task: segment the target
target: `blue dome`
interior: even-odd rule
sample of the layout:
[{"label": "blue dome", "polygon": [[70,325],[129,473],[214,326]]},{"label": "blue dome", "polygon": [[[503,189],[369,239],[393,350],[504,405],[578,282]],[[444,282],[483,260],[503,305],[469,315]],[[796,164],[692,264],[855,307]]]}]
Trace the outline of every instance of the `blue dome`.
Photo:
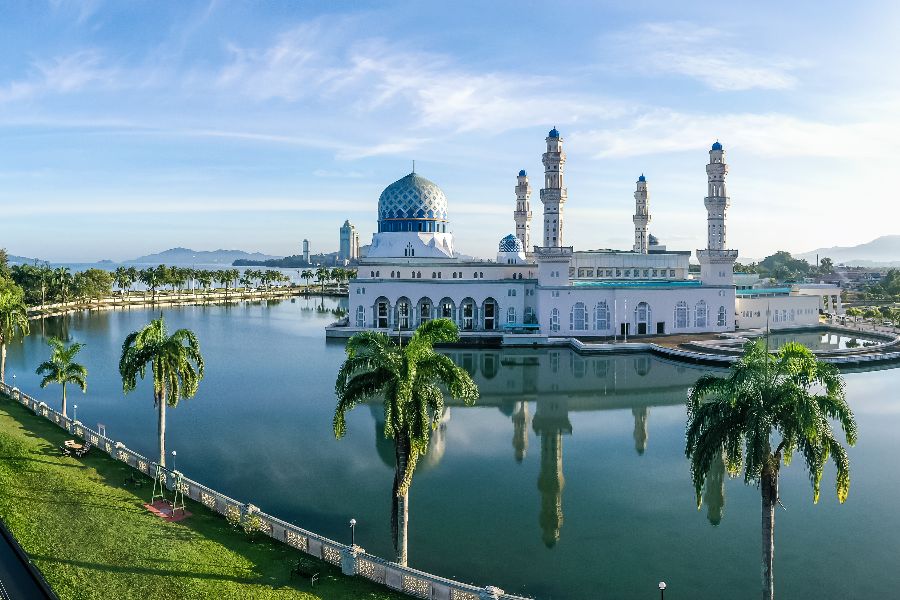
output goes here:
[{"label": "blue dome", "polygon": [[524,169],[519,171],[518,176],[523,177],[527,175],[525,170]]},{"label": "blue dome", "polygon": [[722,150],[723,148],[722,144],[718,141],[714,142],[716,143],[713,143],[711,149],[714,150]]},{"label": "blue dome", "polygon": [[559,138],[560,136],[559,132],[555,127],[549,131],[548,137],[553,138]]},{"label": "blue dome", "polygon": [[521,241],[513,234],[509,234],[500,240],[499,247],[499,252],[511,252],[513,253],[524,252],[524,248]]},{"label": "blue dome", "polygon": [[448,218],[447,200],[442,190],[435,184],[429,180],[413,172],[386,187],[379,198],[378,207],[379,226],[381,231],[407,230],[412,231],[435,231],[431,226],[422,230],[417,227],[399,229],[395,227],[381,228],[390,221],[426,223],[435,221],[446,222]]},{"label": "blue dome", "polygon": [[646,180],[644,174],[641,174],[638,179],[638,182],[646,182]]}]

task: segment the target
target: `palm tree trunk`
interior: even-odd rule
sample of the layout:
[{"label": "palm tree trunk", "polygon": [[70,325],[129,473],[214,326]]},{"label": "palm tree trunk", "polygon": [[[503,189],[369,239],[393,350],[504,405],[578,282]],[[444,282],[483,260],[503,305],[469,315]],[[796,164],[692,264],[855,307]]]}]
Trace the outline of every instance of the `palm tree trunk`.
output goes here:
[{"label": "palm tree trunk", "polygon": [[165,467],[165,461],[166,457],[165,448],[165,437],[166,415],[166,396],[164,388],[158,395],[158,401],[159,405],[158,414],[158,427],[159,449],[160,456],[159,459],[158,464]]},{"label": "palm tree trunk", "polygon": [[66,389],[66,385],[64,381],[62,384],[62,402],[61,411],[64,418],[67,414]]},{"label": "palm tree trunk", "polygon": [[5,342],[0,343],[0,382],[5,383],[5,376],[6,352],[6,346]]},{"label": "palm tree trunk", "polygon": [[396,562],[402,566],[406,566],[408,558],[408,524],[409,496],[408,492],[401,496],[397,494],[402,482],[408,461],[409,453],[409,441],[402,433],[395,441],[396,469],[392,493],[392,531],[394,538],[394,548],[397,554]]},{"label": "palm tree trunk", "polygon": [[774,577],[773,573],[774,559],[774,530],[775,508],[778,498],[778,458],[770,457],[768,464],[764,467],[761,479],[762,513],[762,568],[763,600],[773,600],[774,594]]}]

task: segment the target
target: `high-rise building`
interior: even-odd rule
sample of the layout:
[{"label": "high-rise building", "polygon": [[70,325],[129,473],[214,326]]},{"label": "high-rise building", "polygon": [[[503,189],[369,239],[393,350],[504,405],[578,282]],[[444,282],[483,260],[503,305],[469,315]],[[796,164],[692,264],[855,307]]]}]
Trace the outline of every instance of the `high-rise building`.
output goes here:
[{"label": "high-rise building", "polygon": [[302,245],[303,260],[306,264],[310,264],[310,259],[309,240],[304,238]]},{"label": "high-rise building", "polygon": [[359,259],[359,235],[355,228],[349,220],[345,220],[345,222],[340,229],[340,240],[338,260],[343,261],[351,261]]}]

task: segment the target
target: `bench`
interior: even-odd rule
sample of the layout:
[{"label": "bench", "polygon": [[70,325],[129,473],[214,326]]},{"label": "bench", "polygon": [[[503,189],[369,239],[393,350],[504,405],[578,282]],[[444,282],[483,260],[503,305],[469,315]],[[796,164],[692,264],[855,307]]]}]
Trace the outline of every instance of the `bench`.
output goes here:
[{"label": "bench", "polygon": [[296,575],[310,580],[310,583],[313,588],[319,576],[319,572],[317,571],[302,558],[300,558],[297,563],[292,569],[289,576],[292,578]]}]

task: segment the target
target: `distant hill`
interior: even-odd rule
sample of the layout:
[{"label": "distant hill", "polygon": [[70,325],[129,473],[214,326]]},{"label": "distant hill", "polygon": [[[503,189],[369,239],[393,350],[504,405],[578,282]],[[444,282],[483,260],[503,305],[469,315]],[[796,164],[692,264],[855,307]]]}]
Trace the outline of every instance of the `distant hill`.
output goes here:
[{"label": "distant hill", "polygon": [[8,259],[10,264],[29,264],[40,263],[45,262],[38,259],[19,256],[13,255],[8,255]]},{"label": "distant hill", "polygon": [[167,250],[159,253],[147,255],[123,262],[127,264],[163,264],[172,265],[213,264],[231,265],[237,260],[263,261],[281,258],[256,252],[250,253],[239,250],[229,250],[199,251],[180,247]]},{"label": "distant hill", "polygon": [[850,266],[866,266],[871,267],[900,266],[900,235],[888,235],[876,239],[870,242],[850,247],[840,247],[822,248],[794,256],[806,260],[811,263],[815,263],[817,253],[820,258],[829,257],[834,264],[844,264]]}]

